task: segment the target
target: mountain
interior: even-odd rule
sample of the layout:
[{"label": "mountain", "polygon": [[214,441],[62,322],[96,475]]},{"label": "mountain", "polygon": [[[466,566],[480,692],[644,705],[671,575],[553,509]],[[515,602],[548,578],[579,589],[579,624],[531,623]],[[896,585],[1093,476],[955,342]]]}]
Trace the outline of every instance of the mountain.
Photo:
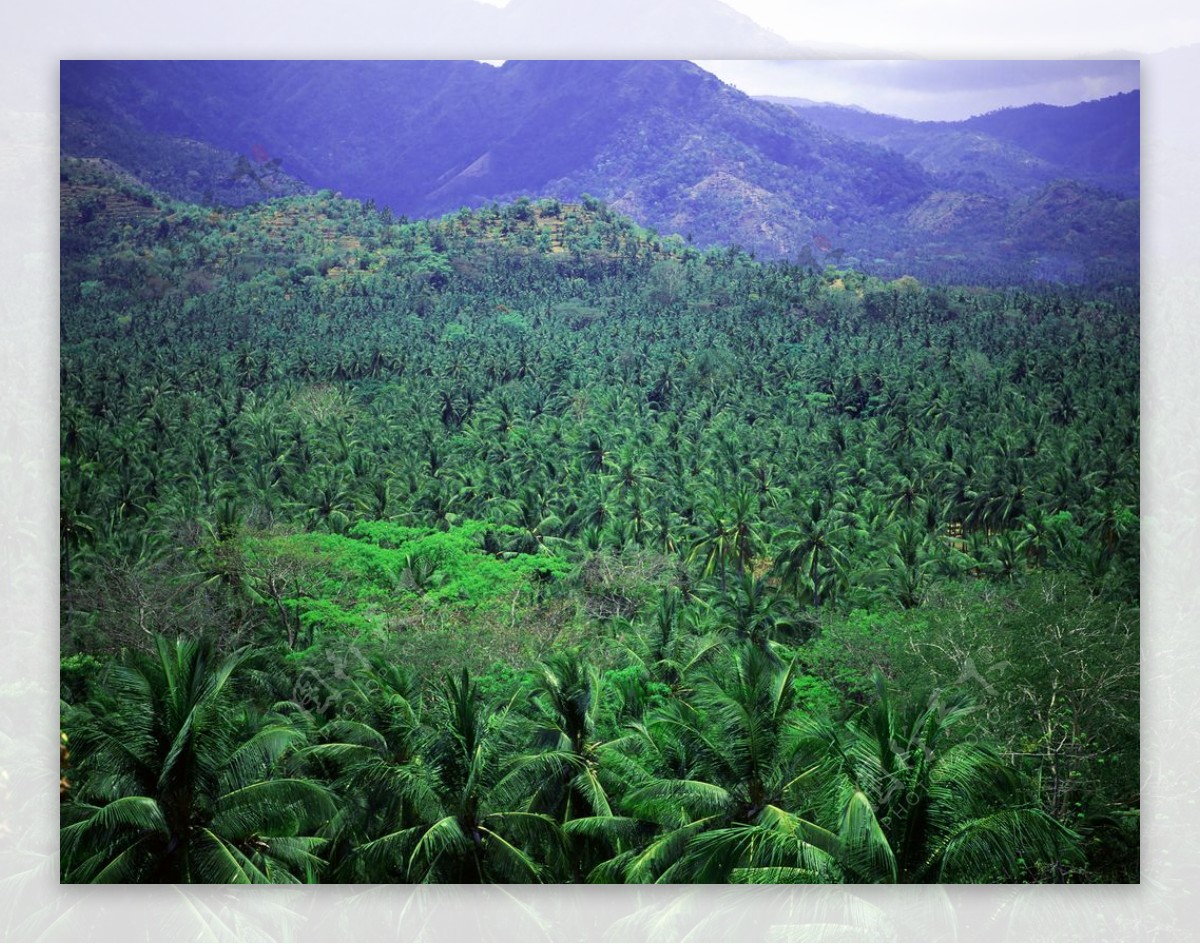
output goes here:
[{"label": "mountain", "polygon": [[1071,171],[1083,180],[1091,179],[1121,188],[1123,192],[1137,193],[1140,162],[1140,92],[1132,91],[1068,107],[1037,104],[1016,108],[1003,109],[969,119],[961,123],[966,130],[980,132],[1008,141],[1040,158]]},{"label": "mountain", "polygon": [[978,184],[998,192],[1015,192],[1062,177],[1100,186],[1130,197],[1139,194],[1140,156],[1140,92],[1133,91],[1071,106],[1032,105],[1002,109],[960,121],[916,121],[868,112],[860,108],[780,99],[769,99],[789,106],[805,119],[829,131],[860,141],[881,145],[916,161],[933,174],[974,177]]},{"label": "mountain", "polygon": [[130,132],[202,141],[235,154],[266,153],[309,184],[387,205],[400,214],[431,215],[528,194],[575,198],[585,192],[614,203],[646,224],[691,233],[701,242],[736,241],[778,255],[818,231],[833,235],[848,222],[917,203],[929,187],[924,174],[904,158],[828,135],[781,109],[755,101],[686,61],[509,61],[499,68],[476,62],[64,62],[62,74],[64,129],[75,113],[109,117],[112,142],[92,142],[95,153],[80,153],[79,142],[64,133],[63,154],[121,160],[119,147]]},{"label": "mountain", "polygon": [[755,95],[755,99],[794,108],[817,108],[826,107],[842,109],[868,115],[872,114],[869,110],[856,105],[835,105],[831,103],[797,96]]},{"label": "mountain", "polygon": [[[574,200],[595,196],[645,226],[685,236],[701,245],[736,243],[765,255],[847,262],[883,274],[966,279],[1080,278],[1094,259],[1135,276],[1137,227],[1127,228],[1129,195],[1104,186],[1124,165],[1119,161],[1081,173],[1061,162],[1081,159],[1039,131],[1046,121],[995,119],[992,132],[970,128],[912,129],[899,120],[855,112],[856,126],[837,110],[786,107],[749,97],[688,61],[516,60],[495,66],[475,61],[208,61],[64,62],[62,66],[63,155],[110,159],[167,194],[193,199],[198,188],[218,202],[230,202],[194,163],[197,142],[222,152],[233,167],[218,174],[216,184],[266,165],[314,188],[329,189],[412,216],[429,216],[529,196]],[[1076,237],[1069,249],[1030,237],[1020,221],[1027,203],[1060,178],[1080,183]],[[538,0],[522,0],[515,14],[539,9]]]}]

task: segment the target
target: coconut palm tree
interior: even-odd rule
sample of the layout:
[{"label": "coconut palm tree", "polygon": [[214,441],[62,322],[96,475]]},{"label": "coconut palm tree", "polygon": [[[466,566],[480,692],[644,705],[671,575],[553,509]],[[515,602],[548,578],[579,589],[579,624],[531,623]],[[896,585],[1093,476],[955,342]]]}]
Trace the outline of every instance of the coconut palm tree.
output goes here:
[{"label": "coconut palm tree", "polygon": [[972,709],[965,697],[938,697],[899,708],[893,701],[881,676],[876,674],[876,701],[865,707],[844,727],[808,720],[809,736],[823,746],[827,769],[821,778],[825,793],[820,805],[822,821],[836,825],[841,850],[839,860],[849,881],[906,883],[1015,881],[1035,877],[1040,870],[1075,856],[1078,837],[1043,811],[1017,769],[1003,759],[995,748],[974,738],[966,723]]},{"label": "coconut palm tree", "polygon": [[728,592],[719,595],[712,608],[720,630],[739,642],[746,642],[759,649],[770,658],[777,658],[772,644],[778,634],[790,635],[800,626],[783,596],[763,578],[757,578],[750,574],[743,574],[739,580],[731,586]]},{"label": "coconut palm tree", "polygon": [[781,532],[777,538],[782,550],[776,559],[775,568],[784,585],[793,589],[799,598],[817,607],[836,598],[843,586],[850,561],[847,546],[856,530],[848,516],[833,510],[825,511],[820,501],[814,501],[796,525]]},{"label": "coconut palm tree", "polygon": [[236,676],[247,660],[244,652],[222,659],[206,644],[184,638],[171,642],[158,636],[153,653],[135,653],[111,668],[94,701],[66,712],[63,725],[71,740],[76,784],[62,812],[62,879],[67,882],[163,882],[242,883],[314,881],[322,865],[319,832],[335,813],[334,795],[318,783],[281,775],[280,762],[304,741],[305,731],[281,718],[260,718],[235,694]]},{"label": "coconut palm tree", "polygon": [[[597,725],[603,698],[602,678],[598,670],[574,650],[551,654],[541,663],[534,682],[532,728],[533,751],[515,756],[513,769],[501,786],[507,792],[530,796],[528,810],[546,814],[562,827],[578,819],[614,816],[599,764]],[[613,854],[612,846],[599,837],[583,832],[565,835],[562,845],[551,845],[551,850],[565,854],[557,873],[581,882],[596,865]]]},{"label": "coconut palm tree", "polygon": [[399,822],[393,831],[360,847],[374,871],[389,864],[408,881],[424,883],[537,882],[547,879],[547,868],[534,852],[548,849],[561,842],[561,834],[552,816],[528,810],[529,799],[519,778],[505,780],[515,748],[512,736],[515,730],[507,709],[484,704],[478,687],[465,668],[459,678],[449,674],[443,682],[440,709],[433,721],[437,735],[426,751],[425,762],[436,773],[429,786],[428,803],[423,803],[419,823]]},{"label": "coconut palm tree", "polygon": [[324,878],[337,881],[397,880],[405,878],[401,863],[373,861],[355,853],[357,848],[406,824],[414,824],[436,812],[437,798],[433,792],[434,772],[424,759],[434,734],[424,718],[422,697],[414,674],[406,667],[377,655],[345,675],[344,683],[335,690],[336,713],[313,737],[314,744],[296,753],[297,761],[314,774],[328,778],[343,798],[337,817],[329,824],[331,872]]},{"label": "coconut palm tree", "polygon": [[715,498],[709,503],[705,521],[698,529],[696,541],[689,556],[689,560],[702,559],[702,577],[708,577],[715,573],[719,574],[722,592],[727,588],[727,567],[732,564],[739,580],[746,574],[763,543],[758,515],[758,500],[752,491],[741,487],[726,501]]},{"label": "coconut palm tree", "polygon": [[683,606],[681,591],[673,586],[662,590],[650,621],[650,625],[628,624],[629,632],[617,640],[624,653],[647,679],[673,690],[681,686],[691,673],[724,651],[725,642],[717,633],[698,631],[696,626],[697,610]]},{"label": "coconut palm tree", "polygon": [[[688,702],[674,699],[606,751],[605,758],[615,776],[623,781],[621,813],[655,830],[596,871],[592,879],[620,876],[627,881],[686,882],[837,880],[837,836],[804,816],[821,758],[807,755],[805,742],[799,736],[801,715],[796,702],[794,666],[781,666],[756,647],[747,646],[735,652],[722,670],[698,681]],[[623,821],[613,827],[637,837]]]}]

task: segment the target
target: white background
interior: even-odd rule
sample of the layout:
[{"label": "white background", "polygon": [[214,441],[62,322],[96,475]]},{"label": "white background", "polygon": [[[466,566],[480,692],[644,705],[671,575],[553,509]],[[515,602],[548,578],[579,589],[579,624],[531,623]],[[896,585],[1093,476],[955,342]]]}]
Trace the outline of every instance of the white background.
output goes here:
[{"label": "white background", "polygon": [[1197,48],[1163,51],[1200,41],[1198,15],[1169,2],[866,0],[814,3],[732,0],[808,53],[824,44],[870,47],[889,56],[1024,58],[1143,54],[1143,506],[1143,883],[1131,887],[862,889],[378,888],[60,888],[57,884],[57,409],[57,65],[59,58],[402,58],[622,57],[754,58],[770,48],[734,28],[711,0],[664,1],[673,22],[656,21],[649,0],[557,0],[579,26],[525,23],[516,37],[481,34],[450,0],[292,0],[223,0],[184,6],[150,0],[76,1],[6,8],[0,64],[0,643],[0,938],[8,940],[764,940],[768,939],[1087,940],[1197,939],[1200,923],[1192,896],[1198,875],[1197,630],[1195,624],[1200,547],[1197,531],[1197,293],[1200,202],[1195,184]]}]

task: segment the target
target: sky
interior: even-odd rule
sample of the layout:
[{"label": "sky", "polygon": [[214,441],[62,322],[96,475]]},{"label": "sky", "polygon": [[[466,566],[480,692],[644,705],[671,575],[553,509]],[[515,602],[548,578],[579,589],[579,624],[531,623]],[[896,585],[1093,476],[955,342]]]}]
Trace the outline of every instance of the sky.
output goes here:
[{"label": "sky", "polygon": [[[907,55],[1001,58],[997,53],[1052,58],[1062,52],[1064,35],[1075,48],[1091,49],[1094,55],[1110,55],[1121,51],[1148,54],[1200,42],[1200,6],[1179,0],[1073,0],[1001,0],[997,2],[955,0],[721,0],[726,5],[790,41],[804,46],[857,47]],[[512,0],[477,0],[491,6],[508,6]]]},{"label": "sky", "polygon": [[[922,120],[957,120],[1001,108],[1036,103],[1069,105],[1139,88],[1139,56],[1200,40],[1200,3],[1193,12],[1173,0],[1140,0],[1134,13],[1126,0],[1011,0],[987,5],[960,0],[824,0],[722,0],[723,4],[797,47],[797,56],[829,56],[838,58],[785,60],[696,60],[699,65],[748,94],[788,96],[862,107],[871,111]],[[719,5],[716,0],[694,0],[696,13]],[[477,0],[501,8],[514,0]]]},{"label": "sky", "polygon": [[[1120,50],[1150,53],[1200,41],[1200,5],[1179,0],[1047,0],[1005,0],[999,3],[981,3],[964,0],[841,0],[817,3],[810,0],[723,0],[728,5],[795,43],[851,43],[903,55],[910,48],[928,56],[999,58],[1014,54],[1054,59],[1085,49],[1092,55],[1119,54]],[[1065,46],[1063,36],[1069,36],[1071,47]]]},{"label": "sky", "polygon": [[[1088,55],[1148,54],[1200,42],[1200,4],[1176,0],[1066,0],[1003,0],[999,2],[972,2],[964,0],[722,0],[728,6],[793,43],[813,47],[827,45],[841,50],[851,46],[899,56],[910,54],[998,59],[1017,55],[1059,59],[1086,50]],[[511,0],[477,0],[493,6],[506,7]]]},{"label": "sky", "polygon": [[1065,106],[1139,88],[1140,64],[1137,60],[827,60],[699,60],[697,64],[748,94],[789,96],[862,107],[874,112],[921,120],[957,120],[1008,106],[1018,106],[1037,102]]},{"label": "sky", "polygon": [[[1036,103],[1066,106],[1140,88],[1140,62],[1136,60],[878,60],[809,59],[789,60],[761,59],[757,60],[695,60],[696,64],[747,94],[783,96],[864,108],[873,112],[918,120],[958,120],[1000,109]],[[504,60],[481,60],[497,66]]]}]

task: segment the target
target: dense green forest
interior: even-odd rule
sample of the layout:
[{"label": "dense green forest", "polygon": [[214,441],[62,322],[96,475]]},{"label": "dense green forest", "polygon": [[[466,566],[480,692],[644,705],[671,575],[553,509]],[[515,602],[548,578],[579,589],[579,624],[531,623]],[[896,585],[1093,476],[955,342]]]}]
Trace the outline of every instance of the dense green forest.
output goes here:
[{"label": "dense green forest", "polygon": [[65,160],[62,169],[61,395],[62,879],[67,882],[1125,882],[1138,880],[1138,298],[1135,288],[949,286],[756,259],[736,248],[702,250],[637,227],[599,202],[522,201],[413,222],[327,192],[223,210],[171,201],[94,162]]}]

